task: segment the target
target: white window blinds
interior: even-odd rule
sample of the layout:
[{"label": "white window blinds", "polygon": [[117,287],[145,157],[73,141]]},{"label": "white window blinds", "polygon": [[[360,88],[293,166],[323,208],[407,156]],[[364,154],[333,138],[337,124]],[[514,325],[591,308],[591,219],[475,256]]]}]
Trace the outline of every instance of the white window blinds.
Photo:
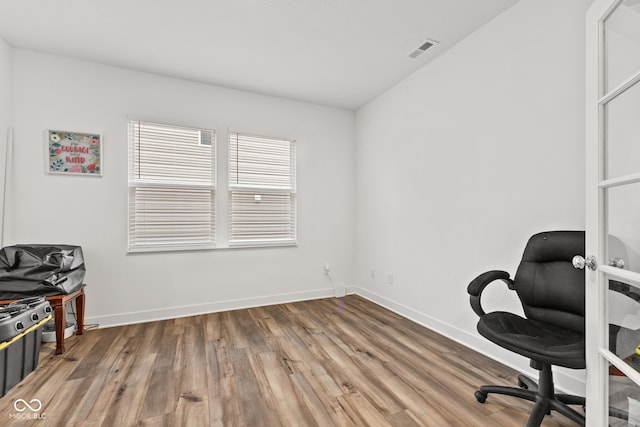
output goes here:
[{"label": "white window blinds", "polygon": [[229,179],[230,201],[229,224],[229,246],[254,245],[284,245],[296,243],[296,211],[295,142],[282,139],[263,137],[237,133],[229,133]]},{"label": "white window blinds", "polygon": [[215,243],[214,201],[215,191],[214,180],[215,131],[136,121],[129,121],[129,251],[178,250],[205,248],[213,247]]}]

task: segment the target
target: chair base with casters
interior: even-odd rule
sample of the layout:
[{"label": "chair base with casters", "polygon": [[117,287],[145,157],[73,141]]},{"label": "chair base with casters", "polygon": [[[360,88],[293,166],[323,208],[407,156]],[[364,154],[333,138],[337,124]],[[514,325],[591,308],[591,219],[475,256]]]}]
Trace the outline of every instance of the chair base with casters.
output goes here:
[{"label": "chair base with casters", "polygon": [[551,364],[538,362],[531,360],[531,366],[539,371],[539,378],[537,382],[522,373],[518,377],[519,388],[493,385],[483,385],[474,393],[478,402],[484,403],[489,393],[512,396],[534,402],[526,427],[540,426],[545,416],[554,410],[570,419],[581,426],[585,426],[585,417],[568,405],[579,405],[585,407],[585,397],[563,394],[555,394]]}]

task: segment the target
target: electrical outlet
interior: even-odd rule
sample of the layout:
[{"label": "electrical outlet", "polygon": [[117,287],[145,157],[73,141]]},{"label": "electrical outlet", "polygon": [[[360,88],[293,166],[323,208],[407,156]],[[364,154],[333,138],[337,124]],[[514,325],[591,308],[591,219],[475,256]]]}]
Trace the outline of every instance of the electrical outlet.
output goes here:
[{"label": "electrical outlet", "polygon": [[375,269],[371,268],[373,269],[370,269],[370,278],[373,279],[375,278]]},{"label": "electrical outlet", "polygon": [[388,275],[387,273],[387,282],[389,285],[393,285],[394,281],[394,279],[393,274],[389,273]]},{"label": "electrical outlet", "polygon": [[324,265],[324,270],[325,274],[329,274],[330,271],[330,267],[328,262],[325,262]]}]

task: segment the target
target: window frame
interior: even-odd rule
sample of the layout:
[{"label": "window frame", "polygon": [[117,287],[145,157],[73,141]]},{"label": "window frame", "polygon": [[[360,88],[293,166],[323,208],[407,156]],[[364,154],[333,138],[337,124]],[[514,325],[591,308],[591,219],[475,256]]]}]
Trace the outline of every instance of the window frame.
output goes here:
[{"label": "window frame", "polygon": [[[227,243],[229,248],[264,247],[278,247],[297,246],[298,233],[297,179],[297,144],[296,140],[288,138],[265,136],[252,133],[229,130],[227,137],[227,155],[228,159],[226,179],[228,188],[227,219]],[[233,183],[232,175],[232,141],[233,135],[242,136],[264,140],[271,140],[281,142],[287,142],[289,146],[289,157],[290,165],[288,186]],[[289,196],[289,206],[291,210],[289,222],[290,232],[290,238],[283,238],[271,239],[267,238],[238,240],[233,238],[233,199],[234,192],[258,195],[272,195],[276,196],[285,194]]]},{"label": "window frame", "polygon": [[[215,127],[190,126],[150,120],[145,120],[134,118],[128,118],[127,122],[128,132],[128,172],[127,253],[175,252],[216,249],[216,243],[217,214],[216,210],[217,176],[217,140],[218,134]],[[177,129],[182,129],[192,131],[198,131],[199,139],[198,146],[209,145],[201,143],[202,139],[201,135],[203,131],[211,132],[211,149],[210,184],[164,180],[157,181],[136,177],[134,172],[135,158],[135,144],[133,130],[135,123]],[[136,241],[135,237],[136,219],[136,189],[145,189],[149,189],[186,190],[194,190],[198,191],[207,190],[210,194],[210,212],[209,219],[211,224],[208,236],[209,240],[204,242],[195,242],[170,244],[146,244]]]}]

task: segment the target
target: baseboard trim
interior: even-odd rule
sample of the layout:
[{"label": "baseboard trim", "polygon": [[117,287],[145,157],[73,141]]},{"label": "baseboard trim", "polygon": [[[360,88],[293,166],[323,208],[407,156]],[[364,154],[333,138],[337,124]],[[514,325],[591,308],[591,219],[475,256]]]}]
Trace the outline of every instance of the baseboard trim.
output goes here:
[{"label": "baseboard trim", "polygon": [[[528,359],[497,347],[478,335],[473,334],[404,305],[361,287],[355,287],[352,292],[397,314],[432,330],[467,347],[516,370],[537,379],[537,371],[530,368]],[[584,380],[574,374],[579,371],[561,368],[554,368],[554,380],[558,389],[562,392],[584,396],[586,384]]]},{"label": "baseboard trim", "polygon": [[[333,288],[326,288],[317,290],[264,296],[260,297],[239,299],[172,307],[142,311],[129,312],[110,315],[89,317],[85,318],[85,325],[96,325],[100,328],[104,328],[120,326],[186,317],[225,311],[272,305],[333,297],[335,292]],[[354,293],[354,288],[346,287],[346,294]]]}]

